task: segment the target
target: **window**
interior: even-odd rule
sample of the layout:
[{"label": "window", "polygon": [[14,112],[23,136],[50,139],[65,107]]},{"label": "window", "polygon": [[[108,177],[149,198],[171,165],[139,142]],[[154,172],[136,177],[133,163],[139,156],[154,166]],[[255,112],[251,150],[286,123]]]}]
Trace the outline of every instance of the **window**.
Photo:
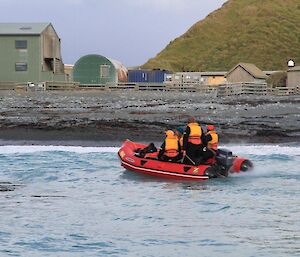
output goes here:
[{"label": "window", "polygon": [[27,40],[16,40],[15,43],[15,48],[18,49],[27,49]]},{"label": "window", "polygon": [[45,64],[43,68],[44,71],[52,71],[54,70],[53,63],[53,58],[45,58],[44,60],[44,64]]},{"label": "window", "polygon": [[15,65],[15,71],[27,71],[27,63],[23,62],[17,62]]},{"label": "window", "polygon": [[109,70],[110,66],[108,65],[100,65],[100,77],[103,78],[109,78]]},{"label": "window", "polygon": [[165,80],[168,81],[172,81],[172,75],[166,75]]}]

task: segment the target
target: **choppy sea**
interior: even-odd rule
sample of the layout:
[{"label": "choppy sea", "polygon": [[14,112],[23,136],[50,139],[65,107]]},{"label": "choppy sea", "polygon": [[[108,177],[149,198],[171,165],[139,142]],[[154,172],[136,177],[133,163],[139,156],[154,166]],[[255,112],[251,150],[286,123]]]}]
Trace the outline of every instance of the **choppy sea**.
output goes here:
[{"label": "choppy sea", "polygon": [[0,146],[0,256],[56,256],[163,256],[199,256],[203,257],[234,256],[272,257],[277,256],[300,256],[300,146],[254,145],[234,145],[226,146],[236,154],[250,158],[255,165],[254,170],[225,178],[199,182],[186,182],[158,179],[125,171],[120,165],[117,154],[117,148],[101,147],[43,146]]}]

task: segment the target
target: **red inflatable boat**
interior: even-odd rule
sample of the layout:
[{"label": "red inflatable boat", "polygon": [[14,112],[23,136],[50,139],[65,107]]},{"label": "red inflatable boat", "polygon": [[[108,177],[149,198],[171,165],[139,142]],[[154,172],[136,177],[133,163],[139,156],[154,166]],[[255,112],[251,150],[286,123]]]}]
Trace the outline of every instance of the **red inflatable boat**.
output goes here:
[{"label": "red inflatable boat", "polygon": [[206,180],[210,178],[220,177],[224,177],[228,176],[228,173],[237,173],[241,171],[246,171],[253,167],[250,160],[240,157],[232,155],[231,151],[224,149],[219,149],[217,155],[214,160],[210,160],[207,164],[202,164],[195,166],[177,162],[170,162],[157,160],[158,151],[152,153],[148,153],[144,155],[140,155],[140,149],[144,149],[147,145],[126,140],[123,144],[118,152],[119,157],[121,161],[121,164],[125,169],[139,173],[167,178],[195,180]]}]

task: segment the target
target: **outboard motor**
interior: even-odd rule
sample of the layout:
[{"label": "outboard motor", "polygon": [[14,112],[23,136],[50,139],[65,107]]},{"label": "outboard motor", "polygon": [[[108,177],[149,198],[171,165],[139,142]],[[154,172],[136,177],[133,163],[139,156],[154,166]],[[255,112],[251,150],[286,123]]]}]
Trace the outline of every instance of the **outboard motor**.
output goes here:
[{"label": "outboard motor", "polygon": [[234,157],[231,151],[226,149],[218,149],[217,154],[215,158],[218,166],[218,171],[220,175],[228,177],[228,172],[232,165],[233,165]]}]

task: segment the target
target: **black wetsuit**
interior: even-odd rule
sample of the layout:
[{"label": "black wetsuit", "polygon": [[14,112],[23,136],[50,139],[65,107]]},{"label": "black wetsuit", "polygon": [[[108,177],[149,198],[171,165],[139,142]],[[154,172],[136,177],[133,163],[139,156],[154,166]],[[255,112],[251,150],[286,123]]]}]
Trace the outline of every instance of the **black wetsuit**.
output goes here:
[{"label": "black wetsuit", "polygon": [[[187,126],[183,137],[183,149],[186,150],[186,156],[189,156],[185,158],[185,163],[194,164],[198,164],[202,161],[203,153],[203,144],[194,144],[188,141],[190,133],[190,129],[189,126]],[[201,127],[201,141],[203,142],[205,136]],[[190,158],[194,163],[193,163],[188,159]]]}]

